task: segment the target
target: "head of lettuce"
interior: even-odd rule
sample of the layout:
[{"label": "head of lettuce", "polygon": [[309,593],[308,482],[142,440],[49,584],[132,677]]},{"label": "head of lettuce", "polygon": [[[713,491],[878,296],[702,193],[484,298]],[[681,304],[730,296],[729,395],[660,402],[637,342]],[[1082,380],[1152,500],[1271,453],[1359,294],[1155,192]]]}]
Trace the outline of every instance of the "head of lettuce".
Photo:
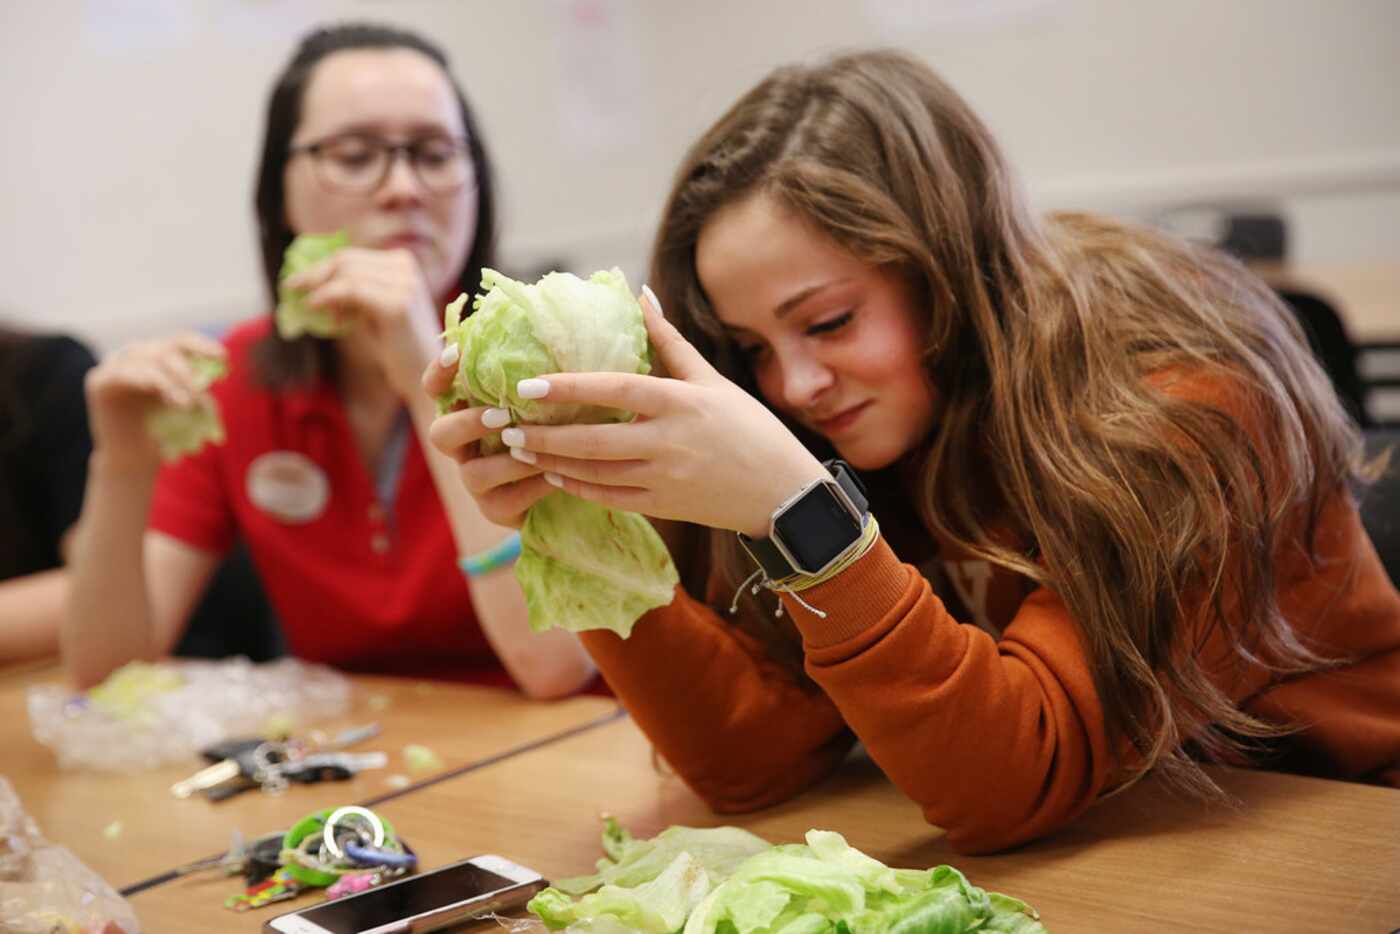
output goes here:
[{"label": "head of lettuce", "polygon": [[[642,311],[620,270],[599,271],[585,281],[568,273],[550,273],[531,286],[486,268],[472,315],[462,318],[465,293],[446,309],[444,339],[459,348],[459,367],[450,390],[437,401],[443,413],[460,402],[508,409],[517,423],[556,424],[628,421],[633,413],[613,409],[520,398],[516,390],[519,380],[556,372],[617,372],[645,374],[650,371],[650,352]],[[530,509],[521,530],[521,554],[514,571],[524,591],[531,627],[540,630],[554,626],[572,630],[609,629],[626,638],[641,614],[670,602],[679,577],[663,541],[648,521],[640,515],[607,508],[561,492],[546,497]]]}]

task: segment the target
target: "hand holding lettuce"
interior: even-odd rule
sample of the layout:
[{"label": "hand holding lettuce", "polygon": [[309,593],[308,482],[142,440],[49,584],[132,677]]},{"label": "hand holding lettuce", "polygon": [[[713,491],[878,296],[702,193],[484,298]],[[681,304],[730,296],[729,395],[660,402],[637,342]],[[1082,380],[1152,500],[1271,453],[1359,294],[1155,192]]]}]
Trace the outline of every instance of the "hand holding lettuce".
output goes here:
[{"label": "hand holding lettuce", "polygon": [[306,292],[288,287],[284,284],[288,278],[328,258],[339,250],[349,245],[349,235],[342,230],[331,234],[321,235],[303,234],[296,237],[286,250],[279,274],[278,303],[275,313],[275,322],[280,337],[290,340],[305,335],[327,338],[337,338],[346,332],[346,323],[327,312],[310,308],[306,303]]},{"label": "hand holding lettuce", "polygon": [[[620,270],[597,272],[586,281],[566,273],[550,273],[532,286],[487,269],[471,316],[460,317],[467,298],[464,294],[446,309],[444,339],[459,348],[459,365],[450,390],[437,400],[440,412],[450,411],[458,402],[508,409],[515,421],[542,424],[617,422],[631,420],[633,414],[611,409],[520,398],[515,389],[519,380],[553,372],[607,371],[645,374],[650,371],[648,340],[641,309]],[[604,628],[626,637],[638,618],[648,610],[669,603],[679,578],[664,544],[650,523],[640,515],[610,509],[558,492],[531,507],[521,531],[522,552],[515,569],[527,600],[530,624],[538,631],[554,625],[575,631]]]},{"label": "hand holding lettuce", "polygon": [[614,932],[709,934],[912,934],[973,931],[1036,934],[1045,930],[1034,909],[1019,900],[973,886],[961,872],[945,864],[926,870],[891,868],[853,847],[837,832],[809,830],[805,843],[774,846],[738,828],[697,829],[673,826],[652,840],[635,840],[612,819],[606,821],[603,838],[608,858],[599,861],[596,875],[564,880],[538,894],[527,906],[548,928],[576,934]]},{"label": "hand holding lettuce", "polygon": [[592,423],[630,421],[631,412],[521,398],[515,390],[519,380],[553,372],[619,372],[645,374],[650,372],[649,342],[641,309],[620,270],[595,272],[587,281],[567,273],[549,273],[534,285],[523,284],[489,268],[482,275],[483,294],[475,299],[471,316],[460,317],[467,295],[462,295],[446,309],[444,339],[457,345],[460,352],[458,371],[451,393],[438,401],[444,412],[458,401],[467,400],[509,409],[516,421],[540,424]]},{"label": "hand holding lettuce", "polygon": [[187,359],[195,375],[193,390],[197,395],[189,407],[161,405],[151,410],[146,417],[147,429],[156,442],[163,460],[172,461],[200,450],[206,444],[221,444],[226,438],[217,406],[207,388],[227,374],[227,363],[221,358],[191,354]]}]

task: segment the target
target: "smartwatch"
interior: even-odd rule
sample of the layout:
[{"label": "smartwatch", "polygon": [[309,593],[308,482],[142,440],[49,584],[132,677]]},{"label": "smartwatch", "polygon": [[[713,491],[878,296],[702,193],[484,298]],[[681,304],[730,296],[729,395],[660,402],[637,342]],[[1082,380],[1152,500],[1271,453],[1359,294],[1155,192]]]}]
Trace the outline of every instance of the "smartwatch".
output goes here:
[{"label": "smartwatch", "polygon": [[847,550],[861,539],[868,510],[868,500],[863,486],[854,471],[842,460],[834,459],[822,463],[832,476],[813,481],[777,507],[770,521],[768,539],[755,539],[738,532],[740,543],[771,581],[778,581],[798,575],[815,576],[829,569]]}]

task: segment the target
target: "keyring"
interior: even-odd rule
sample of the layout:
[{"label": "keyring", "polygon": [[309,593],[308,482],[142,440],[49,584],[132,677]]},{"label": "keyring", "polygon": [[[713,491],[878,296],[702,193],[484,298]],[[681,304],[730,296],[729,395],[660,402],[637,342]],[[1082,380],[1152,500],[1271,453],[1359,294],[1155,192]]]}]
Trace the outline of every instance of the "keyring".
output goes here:
[{"label": "keyring", "polygon": [[[280,765],[291,757],[288,744],[268,741],[260,744],[252,750],[251,757],[255,767],[252,778],[262,786],[265,792],[272,794],[279,794],[287,789],[288,781],[282,773]],[[280,755],[280,761],[273,756]]]},{"label": "keyring", "polygon": [[326,849],[337,859],[344,858],[344,853],[335,838],[334,829],[341,818],[347,816],[359,816],[368,821],[373,831],[373,845],[376,849],[384,843],[385,835],[383,823],[372,811],[364,807],[351,805],[341,807],[332,812],[327,819],[323,832],[323,841]]}]

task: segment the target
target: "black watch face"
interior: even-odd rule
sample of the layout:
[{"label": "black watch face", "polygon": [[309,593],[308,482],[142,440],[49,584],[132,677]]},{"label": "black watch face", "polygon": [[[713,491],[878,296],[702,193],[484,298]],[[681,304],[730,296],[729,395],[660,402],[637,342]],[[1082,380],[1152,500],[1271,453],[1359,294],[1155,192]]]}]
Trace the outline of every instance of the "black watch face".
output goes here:
[{"label": "black watch face", "polygon": [[813,573],[821,569],[858,539],[861,533],[861,526],[837,498],[837,494],[826,485],[817,487],[787,508],[775,521],[775,532],[804,573]]}]

